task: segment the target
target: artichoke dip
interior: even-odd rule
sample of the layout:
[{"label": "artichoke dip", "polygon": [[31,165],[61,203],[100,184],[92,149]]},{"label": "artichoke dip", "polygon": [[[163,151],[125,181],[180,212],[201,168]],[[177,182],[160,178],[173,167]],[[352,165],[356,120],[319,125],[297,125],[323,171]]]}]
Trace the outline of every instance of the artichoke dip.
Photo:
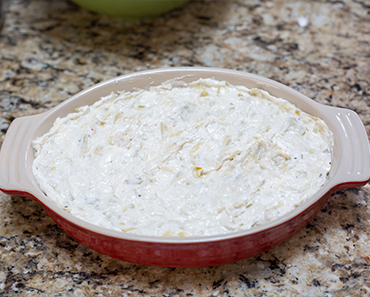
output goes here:
[{"label": "artichoke dip", "polygon": [[33,173],[40,187],[48,197],[65,210],[78,217],[93,224],[130,233],[160,236],[193,236],[219,234],[250,228],[283,215],[296,207],[316,193],[326,181],[331,165],[333,141],[332,133],[323,121],[302,111],[287,101],[273,96],[261,89],[250,89],[211,79],[202,79],[188,84],[166,83],[149,89],[130,92],[114,92],[90,106],[84,106],[63,118],[58,118],[49,132],[33,141],[35,159],[33,165]]}]

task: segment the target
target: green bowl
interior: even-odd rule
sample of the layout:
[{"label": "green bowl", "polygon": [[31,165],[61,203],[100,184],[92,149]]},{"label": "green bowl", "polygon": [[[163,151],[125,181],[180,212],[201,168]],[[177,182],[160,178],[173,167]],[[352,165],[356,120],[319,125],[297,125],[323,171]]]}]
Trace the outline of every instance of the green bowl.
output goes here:
[{"label": "green bowl", "polygon": [[156,17],[173,9],[189,1],[190,0],[71,0],[81,6],[87,9],[95,12],[125,19],[130,20],[139,20],[152,18]]}]

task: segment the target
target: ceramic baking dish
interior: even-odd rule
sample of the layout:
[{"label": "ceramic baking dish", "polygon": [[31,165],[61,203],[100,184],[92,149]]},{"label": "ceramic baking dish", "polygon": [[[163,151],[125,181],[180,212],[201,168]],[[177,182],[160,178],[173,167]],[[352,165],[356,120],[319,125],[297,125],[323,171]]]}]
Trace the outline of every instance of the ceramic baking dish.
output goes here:
[{"label": "ceramic baking dish", "polygon": [[[273,80],[247,73],[224,69],[204,68],[168,68],[144,71],[122,76],[100,83],[81,92],[47,112],[33,116],[22,117],[14,120],[8,130],[0,152],[0,190],[9,195],[25,196],[38,201],[57,224],[70,235],[83,244],[103,254],[119,259],[140,264],[173,267],[192,267],[222,264],[250,257],[267,250],[285,241],[296,233],[312,220],[325,203],[329,195],[341,189],[362,186],[370,180],[370,159],[368,138],[363,125],[357,114],[350,110],[322,105],[292,89]],[[194,81],[200,78],[213,78],[217,80],[225,80],[234,85],[243,85],[249,88],[257,87],[265,90],[277,97],[285,98],[302,110],[320,118],[325,121],[334,134],[334,143],[332,166],[327,182],[316,194],[292,211],[279,218],[262,225],[247,230],[218,235],[194,237],[160,237],[129,234],[96,226],[75,217],[60,208],[40,190],[33,176],[31,167],[34,159],[34,152],[31,144],[32,140],[48,131],[57,117],[65,116],[77,107],[92,103],[113,91],[124,90],[128,91],[160,84],[171,79],[187,82]]]}]

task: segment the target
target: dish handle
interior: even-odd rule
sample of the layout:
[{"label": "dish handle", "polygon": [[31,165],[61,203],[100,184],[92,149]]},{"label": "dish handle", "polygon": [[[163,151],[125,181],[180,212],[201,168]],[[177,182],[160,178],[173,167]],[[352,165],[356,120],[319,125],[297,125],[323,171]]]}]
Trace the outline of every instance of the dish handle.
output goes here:
[{"label": "dish handle", "polygon": [[32,172],[33,151],[31,142],[37,127],[46,115],[46,113],[36,115],[17,118],[12,122],[5,136],[0,153],[0,190],[6,194],[11,195],[24,196],[36,200],[35,195],[32,194],[33,190],[38,188],[34,184],[36,181],[31,180],[30,171]]},{"label": "dish handle", "polygon": [[340,108],[334,108],[334,112],[330,115],[333,117],[334,122],[340,123],[334,128],[339,130],[337,134],[342,136],[334,140],[339,142],[339,154],[333,157],[339,158],[337,171],[336,169],[335,172],[336,177],[332,179],[338,183],[335,187],[336,190],[362,186],[368,182],[370,178],[370,152],[368,136],[364,126],[358,114],[351,110]]}]

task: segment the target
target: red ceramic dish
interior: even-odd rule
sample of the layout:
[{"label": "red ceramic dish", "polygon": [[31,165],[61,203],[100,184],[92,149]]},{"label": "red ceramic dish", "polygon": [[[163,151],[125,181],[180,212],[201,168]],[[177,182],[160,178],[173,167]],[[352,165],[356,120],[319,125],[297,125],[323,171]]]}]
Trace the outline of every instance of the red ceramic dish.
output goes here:
[{"label": "red ceramic dish", "polygon": [[[192,267],[216,265],[235,261],[250,257],[274,247],[294,235],[313,219],[325,203],[329,195],[340,189],[362,186],[370,180],[370,159],[368,138],[363,125],[357,114],[350,110],[327,106],[317,103],[296,91],[275,81],[251,74],[231,70],[208,68],[168,68],[139,72],[122,76],[103,82],[81,92],[47,112],[39,115],[18,118],[10,125],[0,152],[0,190],[7,194],[25,196],[38,201],[46,211],[61,228],[81,243],[103,254],[119,259],[140,264],[173,267]],[[136,88],[144,89],[171,79],[175,79],[187,82],[194,81],[200,78],[211,78],[227,81],[234,85],[243,85],[249,88],[255,87],[263,89],[275,96],[286,99],[304,111],[323,119],[334,133],[334,145],[332,167],[326,184],[312,197],[292,211],[279,218],[262,225],[247,230],[218,235],[191,237],[160,237],[129,234],[97,226],[81,220],[62,210],[40,190],[32,174],[32,165],[34,154],[31,143],[33,139],[47,132],[57,117],[64,116],[73,111],[77,107],[92,103],[113,91],[123,90],[130,91]]]}]

